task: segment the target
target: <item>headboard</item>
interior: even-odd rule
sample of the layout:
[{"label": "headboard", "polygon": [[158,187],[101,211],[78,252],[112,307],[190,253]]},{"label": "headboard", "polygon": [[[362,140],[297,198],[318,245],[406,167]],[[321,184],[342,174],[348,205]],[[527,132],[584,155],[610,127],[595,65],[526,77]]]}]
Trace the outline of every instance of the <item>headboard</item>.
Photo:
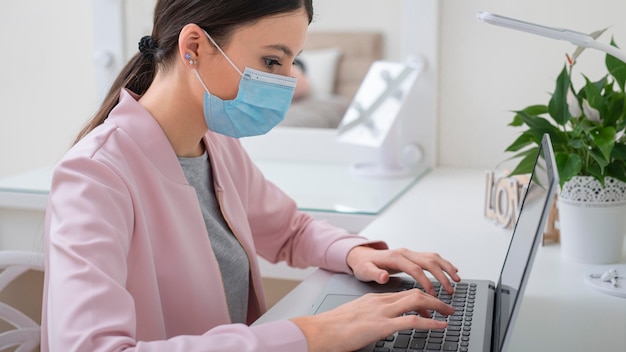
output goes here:
[{"label": "headboard", "polygon": [[383,58],[383,34],[374,32],[309,32],[303,51],[299,56],[305,68],[307,82],[311,88],[310,92],[302,98],[295,98],[281,126],[297,127],[336,128],[340,122],[371,66],[374,62]]},{"label": "headboard", "polygon": [[356,93],[362,81],[366,75],[372,63],[383,58],[383,37],[382,33],[374,32],[318,32],[309,32],[304,51],[327,48],[339,48],[341,52],[337,68],[337,73],[335,78],[334,93],[352,99]]}]

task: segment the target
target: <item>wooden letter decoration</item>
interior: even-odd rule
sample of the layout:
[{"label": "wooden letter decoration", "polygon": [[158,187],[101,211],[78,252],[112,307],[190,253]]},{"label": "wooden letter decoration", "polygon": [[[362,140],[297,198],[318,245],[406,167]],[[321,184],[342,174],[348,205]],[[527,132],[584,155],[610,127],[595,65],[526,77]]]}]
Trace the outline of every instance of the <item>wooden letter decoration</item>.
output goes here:
[{"label": "wooden letter decoration", "polygon": [[509,227],[516,222],[519,213],[519,202],[527,186],[525,181],[520,184],[522,178],[516,177],[500,177],[495,180],[494,171],[488,171],[486,177],[486,187],[485,206],[484,213],[485,217],[493,221],[499,226],[505,228]]}]

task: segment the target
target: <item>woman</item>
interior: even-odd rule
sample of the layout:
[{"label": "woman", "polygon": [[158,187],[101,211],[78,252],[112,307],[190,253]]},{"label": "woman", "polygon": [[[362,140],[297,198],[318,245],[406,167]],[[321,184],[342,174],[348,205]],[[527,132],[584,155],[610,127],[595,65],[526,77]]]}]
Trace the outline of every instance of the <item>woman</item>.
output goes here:
[{"label": "woman", "polygon": [[447,276],[459,281],[456,268],[436,254],[423,254],[402,250],[387,250],[384,243],[373,243],[300,213],[292,200],[268,181],[252,163],[236,138],[265,133],[281,120],[291,100],[295,80],[290,77],[293,60],[302,49],[312,14],[311,0],[163,0],[156,3],[153,34],[140,40],[139,51],[122,71],[101,107],[55,170],[46,221],[47,260],[42,323],[42,351],[313,351],[352,350],[404,328],[442,328],[446,323],[415,316],[400,316],[404,311],[433,309],[449,315],[453,308],[417,290],[387,295],[370,295],[320,315],[248,326],[265,311],[257,254],[273,262],[284,261],[297,268],[312,265],[353,274],[360,280],[386,282],[392,272],[405,271],[430,288],[423,271],[428,270],[451,291]]}]

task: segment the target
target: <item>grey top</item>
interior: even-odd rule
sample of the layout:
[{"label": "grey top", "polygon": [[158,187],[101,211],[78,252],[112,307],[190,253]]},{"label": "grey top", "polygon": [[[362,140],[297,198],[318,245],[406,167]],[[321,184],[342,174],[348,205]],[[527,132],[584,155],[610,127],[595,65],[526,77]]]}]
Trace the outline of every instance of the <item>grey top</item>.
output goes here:
[{"label": "grey top", "polygon": [[243,248],[227,224],[223,216],[214,192],[211,166],[208,160],[208,154],[206,151],[201,157],[186,158],[180,157],[178,158],[188,182],[195,188],[211,244],[219,265],[225,290],[232,323],[246,323],[249,287],[249,265],[248,258]]}]

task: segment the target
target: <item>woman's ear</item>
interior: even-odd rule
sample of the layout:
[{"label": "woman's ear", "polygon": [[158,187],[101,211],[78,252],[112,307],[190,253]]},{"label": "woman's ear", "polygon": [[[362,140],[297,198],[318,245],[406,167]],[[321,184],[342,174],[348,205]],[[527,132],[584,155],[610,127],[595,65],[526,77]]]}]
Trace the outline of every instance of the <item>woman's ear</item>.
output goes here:
[{"label": "woman's ear", "polygon": [[188,24],[184,26],[179,35],[178,46],[178,55],[188,68],[194,68],[198,62],[202,46],[208,45],[208,40],[202,28],[195,24]]}]

